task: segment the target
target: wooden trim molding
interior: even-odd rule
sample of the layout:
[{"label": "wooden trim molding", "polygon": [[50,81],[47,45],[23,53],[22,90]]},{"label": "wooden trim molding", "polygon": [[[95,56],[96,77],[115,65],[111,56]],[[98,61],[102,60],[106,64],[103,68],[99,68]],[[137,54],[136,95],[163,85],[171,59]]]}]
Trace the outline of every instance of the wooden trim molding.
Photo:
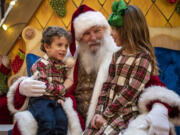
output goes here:
[{"label": "wooden trim molding", "polygon": [[24,28],[28,23],[32,17],[33,15],[39,7],[41,3],[44,0],[18,0],[13,8],[8,15],[4,23],[9,27],[7,31],[4,31],[1,27],[0,30],[0,54],[5,55],[7,55],[12,48],[14,44],[18,38],[18,37],[22,32],[22,31]]},{"label": "wooden trim molding", "polygon": [[163,27],[165,28],[153,27],[151,27],[149,28],[150,32],[151,42],[154,47],[159,47],[166,48],[174,50],[180,50],[180,27],[167,28]]}]

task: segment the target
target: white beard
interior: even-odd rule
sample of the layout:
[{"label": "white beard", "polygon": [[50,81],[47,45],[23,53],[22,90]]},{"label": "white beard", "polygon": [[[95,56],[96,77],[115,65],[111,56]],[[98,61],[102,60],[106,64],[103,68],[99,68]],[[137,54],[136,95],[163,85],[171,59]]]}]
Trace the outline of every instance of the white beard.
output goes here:
[{"label": "white beard", "polygon": [[94,71],[97,73],[101,64],[102,60],[103,62],[104,54],[105,56],[107,52],[110,51],[113,46],[115,46],[115,44],[111,36],[107,33],[105,33],[103,39],[99,42],[101,43],[100,48],[96,51],[98,52],[93,53],[88,47],[88,45],[83,44],[85,43],[79,42],[79,48],[78,52],[80,56],[80,61],[84,68],[88,74],[92,73]]}]

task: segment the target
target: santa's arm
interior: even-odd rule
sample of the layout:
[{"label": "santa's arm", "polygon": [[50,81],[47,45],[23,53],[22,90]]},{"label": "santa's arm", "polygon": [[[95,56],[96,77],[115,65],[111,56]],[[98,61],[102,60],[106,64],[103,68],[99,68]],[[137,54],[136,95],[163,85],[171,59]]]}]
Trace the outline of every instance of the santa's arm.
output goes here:
[{"label": "santa's arm", "polygon": [[45,91],[46,86],[45,83],[34,79],[33,77],[22,77],[13,83],[9,89],[7,96],[8,100],[8,106],[9,110],[13,113],[17,113],[16,112],[25,110],[27,107],[29,99],[28,97],[37,97],[42,96]]},{"label": "santa's arm", "polygon": [[169,117],[170,121],[171,121],[176,125],[180,125],[180,97],[176,93],[171,90],[170,90],[160,81],[159,77],[155,76],[151,76],[151,78],[147,85],[145,90],[141,95],[139,99],[139,110],[141,113],[145,113],[151,110],[152,106],[156,103],[160,103],[164,105],[168,110]]}]

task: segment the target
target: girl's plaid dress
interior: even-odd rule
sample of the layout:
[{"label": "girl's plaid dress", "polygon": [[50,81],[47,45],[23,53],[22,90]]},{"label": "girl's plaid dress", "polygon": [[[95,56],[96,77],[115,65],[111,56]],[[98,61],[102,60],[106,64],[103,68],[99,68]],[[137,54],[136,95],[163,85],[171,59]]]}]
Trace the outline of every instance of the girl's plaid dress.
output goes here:
[{"label": "girl's plaid dress", "polygon": [[94,129],[89,125],[88,129],[85,130],[84,135],[115,135],[121,132],[127,127],[128,123],[131,119],[133,119],[138,115],[137,100],[139,96],[144,89],[145,85],[149,80],[152,73],[152,62],[149,54],[145,52],[141,52],[134,54],[131,55],[123,54],[123,50],[120,50],[114,54],[109,69],[109,73],[107,81],[103,84],[103,88],[102,89],[101,94],[98,100],[98,104],[96,108],[96,114],[100,114],[106,119],[107,123],[106,123],[99,129],[98,130]]}]

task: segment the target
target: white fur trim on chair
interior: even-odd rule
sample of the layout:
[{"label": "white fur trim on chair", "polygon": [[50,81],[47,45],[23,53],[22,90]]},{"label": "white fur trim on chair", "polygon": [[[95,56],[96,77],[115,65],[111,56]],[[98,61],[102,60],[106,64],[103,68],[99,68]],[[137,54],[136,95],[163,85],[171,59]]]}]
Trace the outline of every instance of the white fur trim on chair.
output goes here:
[{"label": "white fur trim on chair", "polygon": [[[145,90],[141,95],[139,99],[139,109],[140,107],[139,111],[142,113],[144,113],[148,112],[146,105],[152,101],[157,100],[158,100],[167,104],[172,107],[177,107],[179,111],[180,109],[180,98],[176,93],[171,90],[168,90],[167,88],[159,86],[152,86],[145,89]],[[180,125],[180,115],[178,116],[177,116],[172,119],[169,120],[171,120],[173,124],[178,125]]]},{"label": "white fur trim on chair", "polygon": [[[37,122],[29,111],[23,111],[21,112],[17,112],[15,115],[15,121],[17,122],[18,126],[19,129],[22,135],[36,135],[38,127],[38,126]],[[68,119],[68,131],[67,135],[81,135],[82,133],[81,124],[80,126],[80,121],[79,121],[77,113],[74,111],[72,101],[70,98],[66,98],[65,102],[64,103],[63,108],[67,115]]]},{"label": "white fur trim on chair", "polygon": [[13,83],[9,89],[8,93],[7,94],[8,109],[13,113],[15,113],[19,111],[22,111],[26,109],[29,101],[29,97],[28,99],[27,97],[24,103],[20,109],[19,110],[15,109],[14,104],[14,99],[16,90],[20,82],[26,78],[28,77],[23,77],[19,78],[16,82]]},{"label": "white fur trim on chair", "polygon": [[73,108],[73,104],[71,99],[70,98],[66,98],[65,102],[64,103],[63,108],[68,118],[68,131],[67,135],[81,135],[82,133],[82,131],[79,119],[78,120],[78,116],[77,114]]},{"label": "white fur trim on chair", "polygon": [[38,127],[38,125],[36,121],[32,115],[29,111],[23,111],[21,112],[17,112],[15,115],[15,121],[17,122],[19,130],[20,130],[21,134],[22,135],[36,135]]}]

